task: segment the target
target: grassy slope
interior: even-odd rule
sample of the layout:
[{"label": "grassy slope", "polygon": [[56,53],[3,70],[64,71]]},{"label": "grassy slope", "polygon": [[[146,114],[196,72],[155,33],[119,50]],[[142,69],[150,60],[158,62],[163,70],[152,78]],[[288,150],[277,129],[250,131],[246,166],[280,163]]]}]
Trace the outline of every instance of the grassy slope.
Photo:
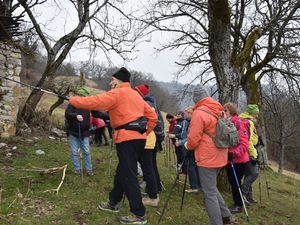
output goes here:
[{"label": "grassy slope", "polygon": [[[69,148],[68,143],[41,138],[33,143],[14,139],[9,140],[9,147],[17,145],[17,150],[13,152],[12,157],[6,157],[2,149],[0,152],[0,184],[3,189],[0,205],[0,224],[79,224],[118,224],[118,216],[130,213],[127,200],[119,214],[113,214],[98,210],[97,205],[101,199],[106,201],[114,179],[107,174],[108,169],[109,147],[92,148],[92,157],[96,176],[90,177],[84,177],[84,184],[81,184],[80,177],[73,174],[69,157]],[[275,225],[299,224],[300,218],[299,200],[300,192],[299,188],[300,182],[284,176],[268,171],[267,175],[270,189],[270,199],[266,197],[265,178],[261,176],[263,203],[249,207],[250,223],[246,223],[244,214],[237,215],[237,224],[268,225]],[[180,177],[181,181],[175,190],[164,218],[162,224],[168,225],[207,224],[208,220],[203,205],[203,198],[201,194],[187,194],[184,203],[184,210],[180,212],[180,203],[184,177]],[[167,190],[161,194],[161,203],[159,209],[147,208],[150,225],[157,224],[158,217],[169,191],[175,177],[175,172],[165,165],[164,154],[160,152],[158,156],[160,173]],[[51,193],[43,193],[43,191],[57,187],[61,178],[61,174],[40,176],[38,172],[25,172],[18,169],[23,168],[47,168],[61,166],[68,163],[68,168],[66,178],[58,195]],[[35,156],[36,149],[42,149],[46,152],[46,156]],[[232,204],[229,193],[224,194],[227,203]],[[258,199],[258,180],[253,188]],[[115,153],[113,159],[113,169],[117,162]],[[29,178],[21,178],[29,176],[33,176]]]}]

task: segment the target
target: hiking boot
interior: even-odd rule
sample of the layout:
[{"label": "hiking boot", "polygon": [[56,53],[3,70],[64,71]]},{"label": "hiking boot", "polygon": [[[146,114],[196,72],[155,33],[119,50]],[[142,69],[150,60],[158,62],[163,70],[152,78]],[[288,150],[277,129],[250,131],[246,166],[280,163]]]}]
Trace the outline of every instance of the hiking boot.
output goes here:
[{"label": "hiking boot", "polygon": [[230,224],[234,222],[231,216],[227,216],[229,217],[224,217],[222,218],[223,224]]},{"label": "hiking boot", "polygon": [[144,206],[146,206],[157,207],[159,202],[159,197],[158,197],[154,199],[147,197],[143,197],[142,200]]},{"label": "hiking boot", "polygon": [[250,204],[252,204],[255,203],[253,204],[258,203],[258,201],[252,198],[248,200]]},{"label": "hiking boot", "polygon": [[242,211],[242,207],[240,206],[235,206],[237,205],[230,207],[230,212],[233,214],[241,213]]},{"label": "hiking boot", "polygon": [[201,191],[198,189],[186,189],[185,192],[188,193],[197,193]]},{"label": "hiking boot", "polygon": [[248,206],[250,206],[251,203],[250,202],[245,195],[243,195],[244,203]]},{"label": "hiking boot", "polygon": [[135,224],[140,225],[147,224],[147,221],[146,216],[138,216],[134,215],[130,215],[128,216],[124,216],[120,217],[120,223],[123,224]]},{"label": "hiking boot", "polygon": [[92,170],[87,170],[86,172],[88,176],[93,176],[94,174]]},{"label": "hiking boot", "polygon": [[116,206],[111,205],[109,202],[101,202],[98,206],[99,209],[102,210],[111,212],[115,212],[115,213],[119,212],[119,208]]}]

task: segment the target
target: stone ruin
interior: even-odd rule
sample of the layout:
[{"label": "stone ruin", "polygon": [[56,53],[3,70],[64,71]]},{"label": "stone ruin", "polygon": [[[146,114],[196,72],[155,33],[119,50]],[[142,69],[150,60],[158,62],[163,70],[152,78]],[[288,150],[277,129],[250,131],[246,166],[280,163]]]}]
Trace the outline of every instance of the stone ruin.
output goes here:
[{"label": "stone ruin", "polygon": [[[16,131],[17,116],[19,108],[19,104],[20,90],[19,84],[0,78],[0,138],[10,137],[15,135]],[[19,76],[21,69],[21,54],[20,50],[13,45],[8,42],[0,42],[0,76],[9,78],[17,81],[21,81]]]}]

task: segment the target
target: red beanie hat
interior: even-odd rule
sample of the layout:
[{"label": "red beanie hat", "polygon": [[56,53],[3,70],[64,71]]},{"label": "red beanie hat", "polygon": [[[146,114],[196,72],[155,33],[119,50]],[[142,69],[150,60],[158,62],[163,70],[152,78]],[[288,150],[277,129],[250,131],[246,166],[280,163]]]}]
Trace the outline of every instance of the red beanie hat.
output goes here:
[{"label": "red beanie hat", "polygon": [[143,84],[143,85],[136,86],[135,88],[139,93],[142,97],[144,97],[148,95],[149,91],[149,86],[147,84]]}]

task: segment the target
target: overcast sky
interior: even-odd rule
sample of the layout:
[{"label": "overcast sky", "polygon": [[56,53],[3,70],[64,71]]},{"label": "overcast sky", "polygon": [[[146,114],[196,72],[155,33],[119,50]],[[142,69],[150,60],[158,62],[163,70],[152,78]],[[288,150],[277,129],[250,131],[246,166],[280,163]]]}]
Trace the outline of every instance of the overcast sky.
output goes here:
[{"label": "overcast sky", "polygon": [[[137,46],[138,53],[132,55],[135,59],[129,62],[124,62],[117,54],[110,54],[110,58],[114,66],[125,66],[130,69],[153,74],[154,78],[159,81],[172,81],[174,78],[179,68],[175,66],[175,61],[178,61],[177,55],[180,53],[174,50],[156,54],[154,47],[157,46],[158,42],[164,42],[171,38],[171,35],[165,34],[155,34],[152,38],[151,42],[145,42]],[[62,5],[61,9],[59,10],[52,4],[53,0],[50,0],[35,9],[36,16],[38,14],[37,20],[42,24],[46,24],[48,34],[52,37],[57,39],[74,28],[77,23],[74,7],[67,1],[61,1]],[[89,52],[86,50],[77,50],[73,48],[65,62],[72,62],[88,60],[89,58]],[[100,63],[107,63],[107,59],[99,52],[95,60]],[[132,0],[127,2],[128,5],[130,2],[130,7],[136,7],[137,1]],[[186,82],[185,80],[181,80],[182,82]],[[146,1],[142,0],[138,0],[141,1]]]}]

